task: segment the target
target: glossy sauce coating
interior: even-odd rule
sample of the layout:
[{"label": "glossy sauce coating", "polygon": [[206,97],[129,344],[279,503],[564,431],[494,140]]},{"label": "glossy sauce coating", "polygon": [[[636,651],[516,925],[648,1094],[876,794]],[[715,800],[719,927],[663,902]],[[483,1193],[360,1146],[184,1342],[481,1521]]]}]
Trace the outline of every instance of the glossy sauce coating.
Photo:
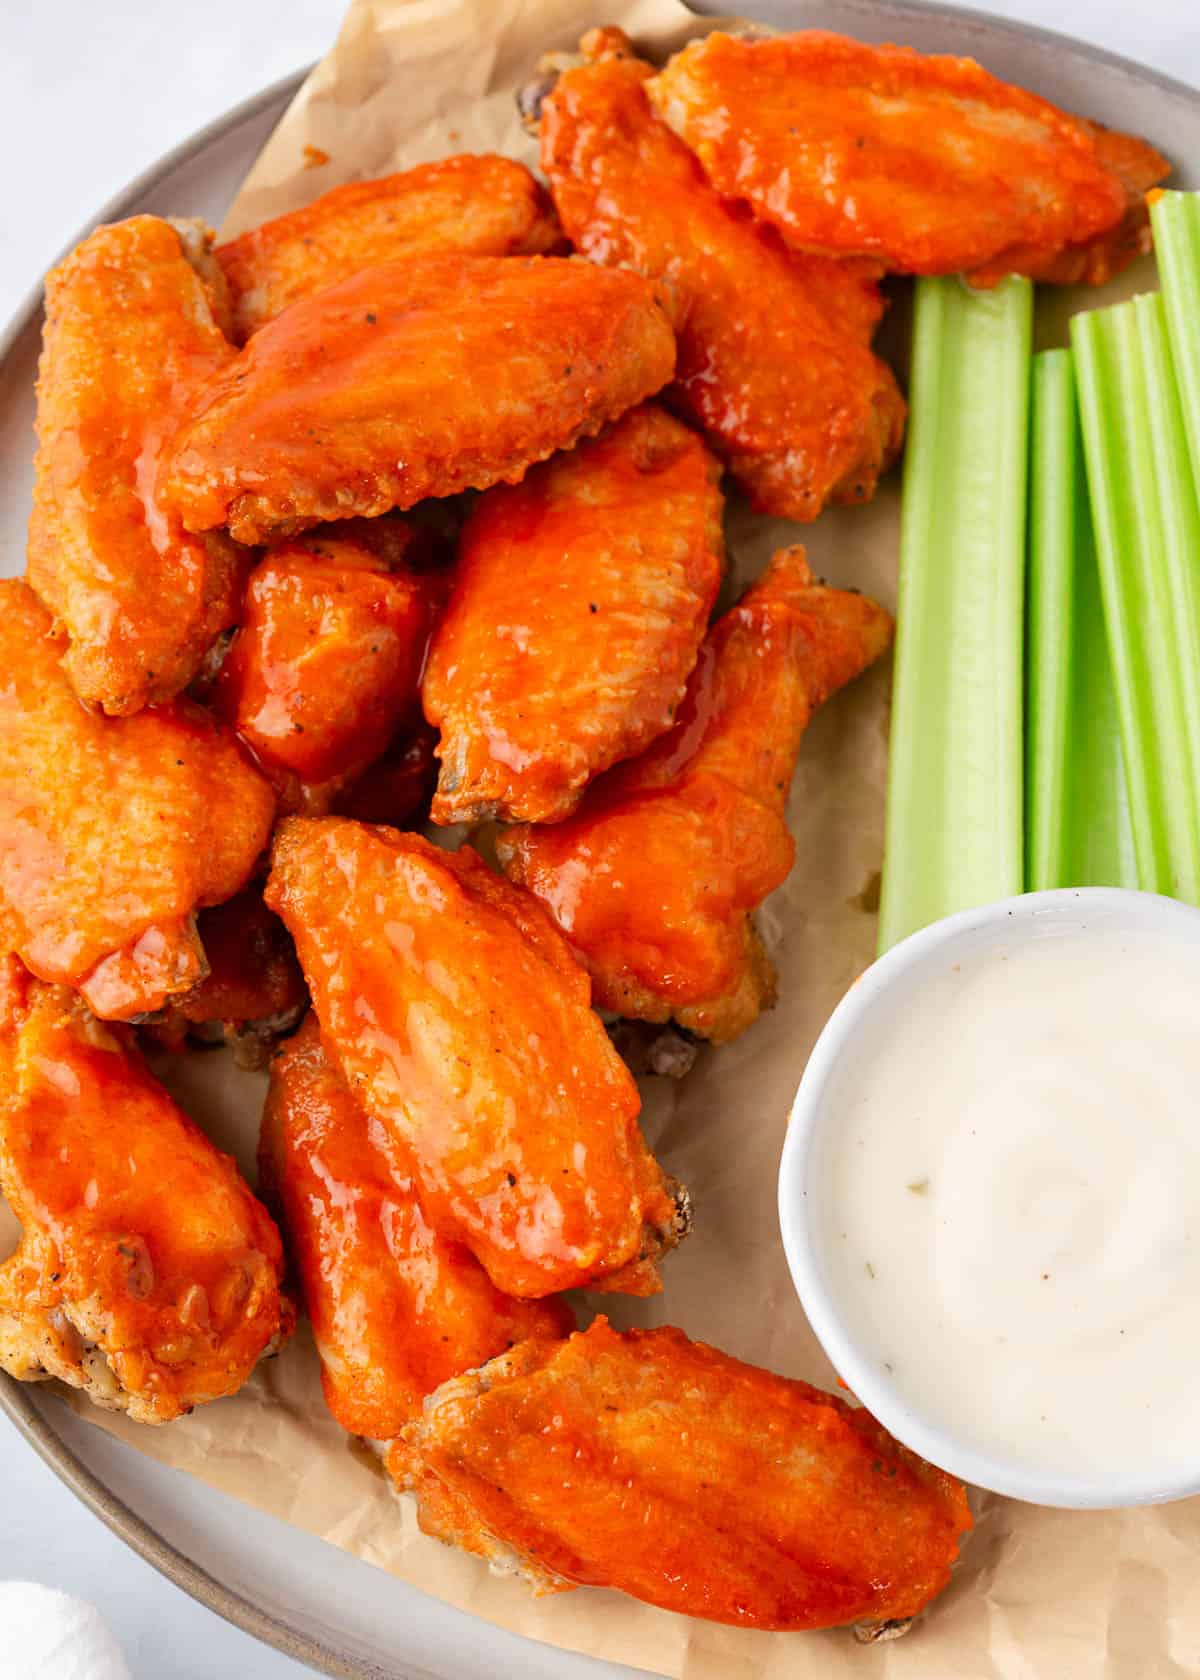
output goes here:
[{"label": "glossy sauce coating", "polygon": [[403,721],[418,710],[418,684],[430,628],[444,588],[437,574],[421,575],[378,555],[356,537],[314,533],[271,550],[248,580],[241,625],[219,674],[212,696],[213,711],[237,731],[278,791],[283,809],[323,813],[337,793],[382,753]]},{"label": "glossy sauce coating", "polygon": [[96,1403],[157,1424],[239,1389],[263,1354],[275,1350],[290,1332],[295,1313],[280,1289],[284,1262],[278,1232],[227,1156],[220,1154],[144,1068],[125,1030],[95,1022],[66,989],[33,982],[8,959],[0,1002],[0,1188],[23,1229],[22,1243],[0,1269],[0,1366],[23,1381],[53,1376],[85,1390]]},{"label": "glossy sauce coating", "polygon": [[50,639],[50,616],[23,581],[0,579],[0,950],[14,950],[40,978],[78,986],[95,1014],[121,1019],[160,1008],[169,996],[187,991],[205,975],[204,958],[191,921],[196,908],[228,899],[245,884],[268,840],[276,802],[270,788],[245,760],[235,740],[198,708],[180,702],[120,719],[84,712],[66,678],[61,647]]},{"label": "glossy sauce coating", "polygon": [[992,76],[969,58],[921,54],[910,48],[869,45],[815,29],[756,41],[715,33],[677,53],[647,90],[657,110],[698,156],[712,185],[725,197],[744,201],[797,249],[877,258],[893,271],[941,275],[980,268],[1014,247],[1044,259],[1116,227],[1126,210],[1125,193],[1098,156],[1089,127],[1046,101]]},{"label": "glossy sauce coating", "polygon": [[774,996],[774,974],[749,921],[749,912],[785,879],[793,863],[794,845],[786,825],[786,799],[802,736],[813,710],[880,656],[892,636],[889,614],[866,597],[816,585],[800,548],[781,550],[738,605],[716,621],[672,730],[637,759],[617,767],[592,787],[575,816],[559,826],[512,828],[496,844],[505,872],[537,895],[590,969],[597,1006],[654,1022],[672,1017],[700,1035],[721,1043],[743,1031]]},{"label": "glossy sauce coating", "polygon": [[592,1284],[647,1294],[658,1287],[655,1257],[678,1238],[676,1203],[638,1128],[639,1093],[589,1004],[589,979],[536,901],[491,871],[469,847],[447,854],[417,836],[340,819],[289,818],[278,829],[266,898],[292,931],[326,1043],[362,1105],[409,1151],[424,1214],[438,1232],[467,1244],[498,1288],[525,1299]]},{"label": "glossy sauce coating", "polygon": [[653,111],[644,93],[653,70],[634,57],[619,30],[594,31],[582,44],[593,60],[563,74],[541,108],[541,160],[564,228],[575,246],[597,264],[624,264],[671,285],[677,301],[678,367],[668,399],[699,425],[757,508],[781,517],[811,521],[828,501],[866,501],[901,444],[905,407],[891,372],[868,348],[883,306],[872,270],[819,257],[798,257],[719,198],[704,178],[695,159]]},{"label": "glossy sauce coating", "polygon": [[571,1583],[612,1587],[665,1609],[746,1628],[796,1630],[862,1622],[874,1625],[915,1615],[947,1584],[961,1538],[972,1526],[963,1485],[906,1451],[865,1412],[805,1384],[746,1365],[671,1328],[616,1333],[603,1317],[565,1342],[528,1343],[439,1391],[404,1438],[419,1468],[416,1484],[425,1531],[500,1561],[515,1560],[542,1591]]},{"label": "glossy sauce coating", "polygon": [[1137,257],[1152,249],[1147,193],[1171,174],[1169,160],[1142,139],[1077,118],[1092,136],[1098,159],[1120,185],[1125,196],[1125,214],[1112,229],[1050,254],[1034,249],[1011,248],[968,277],[973,285],[990,286],[1014,270],[1040,282],[1067,285],[1102,285],[1121,272]]},{"label": "glossy sauce coating", "polygon": [[426,717],[441,729],[441,771],[432,817],[442,823],[500,820],[557,821],[571,813],[590,777],[639,751],[669,726],[697,656],[720,580],[724,555],[718,465],[693,432],[649,404],[632,411],[599,437],[532,469],[520,485],[496,487],[481,497],[463,531],[451,600],[434,636],[422,687]]},{"label": "glossy sauce coating", "polygon": [[378,179],[349,182],[334,188],[304,207],[275,218],[218,247],[215,253],[228,281],[233,300],[234,329],[239,343],[290,305],[368,267],[400,258],[445,251],[487,256],[531,255],[552,251],[562,240],[546,194],[523,165],[496,155],[461,155],[443,159]]},{"label": "glossy sauce coating", "polygon": [[376,266],[294,306],[258,332],[233,364],[202,387],[173,446],[167,477],[171,502],[191,531],[227,524],[241,542],[278,539],[320,522],[355,514],[373,516],[432,497],[519,479],[530,465],[590,434],[665,384],[674,370],[674,341],[668,317],[647,280],[562,259],[437,256]]},{"label": "glossy sauce coating", "polygon": [[38,383],[38,446],[27,564],[28,578],[68,640],[65,668],[80,698],[89,706],[124,715],[173,696],[186,686],[216,635],[234,621],[244,557],[223,533],[191,536],[157,498],[159,454],[187,395],[203,378],[235,361],[235,352],[214,320],[209,296],[177,229],[158,217],[141,216],[98,229],[47,277],[44,340]]},{"label": "glossy sauce coating", "polygon": [[260,1150],[260,1175],[267,1195],[278,1207],[321,1359],[323,1391],[333,1416],[352,1434],[389,1441],[420,1412],[422,1399],[445,1380],[485,1362],[527,1337],[564,1337],[575,1325],[569,1309],[561,1301],[519,1302],[499,1292],[464,1245],[438,1235],[424,1219],[402,1148],[362,1109],[322,1046],[316,1017],[311,1015],[272,1063]]}]

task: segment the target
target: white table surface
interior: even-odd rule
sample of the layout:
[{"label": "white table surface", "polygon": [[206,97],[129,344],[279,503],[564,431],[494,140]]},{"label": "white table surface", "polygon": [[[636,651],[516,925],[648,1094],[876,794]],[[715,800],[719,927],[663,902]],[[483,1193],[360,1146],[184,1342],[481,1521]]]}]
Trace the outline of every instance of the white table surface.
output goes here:
[{"label": "white table surface", "polygon": [[[0,221],[0,323],[10,316],[38,276],[101,204],[166,150],[243,98],[321,54],[337,30],[342,0],[104,0],[0,0],[0,157],[5,158],[4,213]],[[69,1494],[0,1417],[0,1481],[6,1508],[0,1531],[0,1577],[40,1580],[88,1598],[99,1606],[123,1643],[135,1680],[283,1680],[306,1670],[227,1625],[183,1594],[130,1552]],[[1193,0],[993,0],[981,9],[1054,27],[1200,84],[1200,28]]]}]

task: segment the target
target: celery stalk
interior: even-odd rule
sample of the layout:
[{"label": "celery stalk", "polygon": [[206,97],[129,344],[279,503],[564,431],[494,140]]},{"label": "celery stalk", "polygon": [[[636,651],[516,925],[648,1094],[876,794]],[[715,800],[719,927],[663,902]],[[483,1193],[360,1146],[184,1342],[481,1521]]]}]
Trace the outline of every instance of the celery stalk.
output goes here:
[{"label": "celery stalk", "polygon": [[1200,484],[1200,194],[1171,191],[1160,195],[1151,210],[1151,221],[1171,351],[1194,478]]},{"label": "celery stalk", "polygon": [[1190,468],[1178,392],[1170,363],[1162,298],[1149,294],[1110,309],[1074,316],[1072,324],[1081,417],[1105,617],[1112,660],[1139,884],[1144,888],[1200,903],[1200,514]]},{"label": "celery stalk", "polygon": [[1032,385],[1026,711],[1026,884],[1029,890],[1088,885],[1138,886],[1117,712],[1087,496],[1071,352],[1056,349],[1034,357]]},{"label": "celery stalk", "polygon": [[991,291],[973,291],[953,277],[916,282],[909,430],[903,486],[897,640],[880,929],[880,950],[949,912],[1021,891],[1024,877],[1022,704],[1024,571],[1032,287],[1027,280],[1009,279]]}]

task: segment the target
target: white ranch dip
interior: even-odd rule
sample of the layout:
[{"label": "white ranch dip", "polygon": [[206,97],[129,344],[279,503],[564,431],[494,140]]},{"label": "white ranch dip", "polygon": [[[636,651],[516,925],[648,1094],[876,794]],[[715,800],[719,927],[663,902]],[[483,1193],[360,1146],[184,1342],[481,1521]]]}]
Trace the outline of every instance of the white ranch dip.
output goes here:
[{"label": "white ranch dip", "polygon": [[1070,1474],[1137,1472],[1169,1478],[1200,1457],[1200,946],[1095,928],[980,950],[919,977],[899,1009],[868,1024],[830,1091],[830,1120],[811,1184],[818,1260],[849,1335],[915,1413],[978,1451]]}]

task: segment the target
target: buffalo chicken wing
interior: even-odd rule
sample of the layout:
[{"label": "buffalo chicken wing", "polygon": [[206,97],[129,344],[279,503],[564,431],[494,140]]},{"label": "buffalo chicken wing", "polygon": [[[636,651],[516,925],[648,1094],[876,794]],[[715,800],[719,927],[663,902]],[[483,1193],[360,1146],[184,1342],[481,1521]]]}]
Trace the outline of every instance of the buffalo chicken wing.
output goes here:
[{"label": "buffalo chicken wing", "polygon": [[[435,608],[444,590],[439,574],[412,572],[399,560],[379,556],[359,535],[314,533],[271,550],[249,577],[242,623],[216,681],[211,703],[217,715],[236,729],[278,791],[284,809],[324,813],[336,794],[382,754],[402,723],[418,711],[418,683]],[[369,522],[353,521],[350,531]]]},{"label": "buffalo chicken wing", "polygon": [[426,717],[441,729],[441,772],[432,817],[442,823],[500,819],[554,822],[571,813],[590,777],[639,751],[669,726],[700,647],[720,581],[723,552],[718,466],[695,434],[661,410],[648,406],[635,410],[600,437],[531,470],[521,484],[485,492],[463,530],[452,598],[434,638],[422,687]]},{"label": "buffalo chicken wing", "polygon": [[277,1205],[321,1360],[323,1393],[333,1415],[351,1434],[389,1442],[419,1413],[423,1397],[449,1378],[481,1364],[525,1338],[564,1336],[574,1327],[570,1311],[559,1301],[521,1302],[499,1293],[464,1245],[436,1234],[423,1216],[403,1150],[361,1106],[322,1047],[316,1017],[310,1014],[297,1034],[272,1063],[260,1150],[260,1175],[267,1198]]},{"label": "buffalo chicken wing", "polygon": [[520,479],[530,465],[590,434],[666,384],[674,369],[674,340],[670,321],[651,284],[639,276],[554,257],[508,258],[441,256],[377,265],[293,306],[255,335],[233,363],[201,387],[173,444],[166,480],[173,505],[190,531],[227,525],[241,542],[276,540],[324,521],[407,508],[421,500]]},{"label": "buffalo chicken wing", "polygon": [[427,1532],[522,1572],[536,1591],[552,1591],[576,1584],[613,1587],[667,1610],[746,1628],[800,1630],[857,1622],[868,1632],[918,1614],[945,1585],[971,1519],[963,1485],[906,1450],[866,1413],[827,1393],[747,1365],[668,1328],[618,1334],[602,1318],[566,1341],[529,1342],[437,1390],[403,1438],[414,1462],[421,1521]]},{"label": "buffalo chicken wing", "polygon": [[408,1153],[425,1217],[437,1231],[470,1247],[498,1289],[526,1299],[587,1285],[644,1294],[659,1288],[655,1259],[677,1241],[686,1218],[686,1197],[663,1174],[641,1139],[637,1088],[589,1005],[589,980],[537,901],[490,870],[469,847],[447,854],[417,836],[340,819],[289,818],[279,828],[266,898],[292,931],[326,1043],[362,1105]]},{"label": "buffalo chicken wing", "polygon": [[789,874],[795,851],[785,820],[787,794],[803,734],[813,710],[877,659],[891,638],[888,613],[865,597],[816,585],[798,547],[781,551],[739,604],[717,621],[706,643],[674,728],[639,758],[616,768],[592,787],[575,816],[554,827],[516,827],[501,835],[496,846],[505,872],[542,900],[592,974],[597,1006],[650,1022],[673,1019],[702,1036],[721,1043],[746,1029],[774,996],[774,972],[750,921],[750,912]]},{"label": "buffalo chicken wing", "polygon": [[94,1014],[119,1019],[157,1010],[171,997],[192,989],[206,974],[204,953],[194,926],[194,911],[228,898],[245,886],[269,837],[276,802],[270,788],[243,757],[237,743],[198,708],[179,702],[118,719],[88,713],[79,705],[64,671],[62,649],[51,638],[50,616],[23,582],[3,579],[0,589],[0,951],[15,951],[39,978],[79,987]]},{"label": "buffalo chicken wing", "polygon": [[818,30],[765,38],[740,38],[717,32],[689,45],[648,85],[649,97],[661,115],[697,155],[712,185],[727,199],[742,201],[798,250],[878,259],[888,268],[917,275],[975,271],[989,284],[1008,271],[1053,276],[1055,259],[1114,233],[1128,214],[1127,173],[1111,165],[1093,126],[991,75],[970,59],[867,44]]},{"label": "buffalo chicken wing", "polygon": [[291,1331],[294,1310],[280,1289],[284,1261],[278,1232],[229,1159],[214,1148],[145,1069],[123,1030],[95,1022],[67,990],[33,981],[9,957],[0,984],[0,1188],[24,1231],[19,1246],[0,1269],[0,1366],[22,1381],[56,1377],[87,1392],[96,1403],[143,1422],[162,1423],[238,1389],[264,1354],[275,1350]]},{"label": "buffalo chicken wing", "polygon": [[493,155],[460,155],[429,163],[379,179],[351,182],[332,189],[307,206],[278,217],[217,248],[216,253],[232,293],[234,330],[239,343],[290,305],[375,264],[441,251],[484,256],[532,255],[552,251],[562,240],[545,193],[526,168],[510,159]]},{"label": "buffalo chicken wing", "polygon": [[1170,174],[1170,163],[1143,139],[1078,119],[1093,137],[1098,158],[1120,184],[1125,196],[1125,212],[1119,222],[1105,232],[1050,253],[1037,249],[1009,250],[969,276],[973,285],[988,286],[1014,271],[1041,282],[1063,285],[1102,285],[1123,271],[1136,257],[1150,252],[1152,245],[1147,194]]},{"label": "buffalo chicken wing", "polygon": [[625,265],[671,286],[677,302],[678,368],[667,398],[700,426],[754,505],[776,516],[812,521],[827,502],[865,501],[900,446],[905,408],[892,373],[868,348],[883,306],[873,271],[819,257],[795,257],[714,193],[691,154],[656,115],[645,96],[652,68],[634,57],[619,30],[595,31],[582,44],[589,61],[566,71],[540,103],[541,159],[565,230],[576,247],[596,263]]},{"label": "buffalo chicken wing", "polygon": [[241,554],[223,533],[190,535],[158,496],[159,459],[186,396],[202,379],[236,361],[235,352],[216,323],[204,279],[203,242],[156,217],[142,216],[96,230],[47,279],[45,337],[39,377],[34,503],[29,535],[28,578],[67,640],[65,670],[84,704],[115,714],[129,714],[183,690],[217,635],[234,621],[242,573]]}]

